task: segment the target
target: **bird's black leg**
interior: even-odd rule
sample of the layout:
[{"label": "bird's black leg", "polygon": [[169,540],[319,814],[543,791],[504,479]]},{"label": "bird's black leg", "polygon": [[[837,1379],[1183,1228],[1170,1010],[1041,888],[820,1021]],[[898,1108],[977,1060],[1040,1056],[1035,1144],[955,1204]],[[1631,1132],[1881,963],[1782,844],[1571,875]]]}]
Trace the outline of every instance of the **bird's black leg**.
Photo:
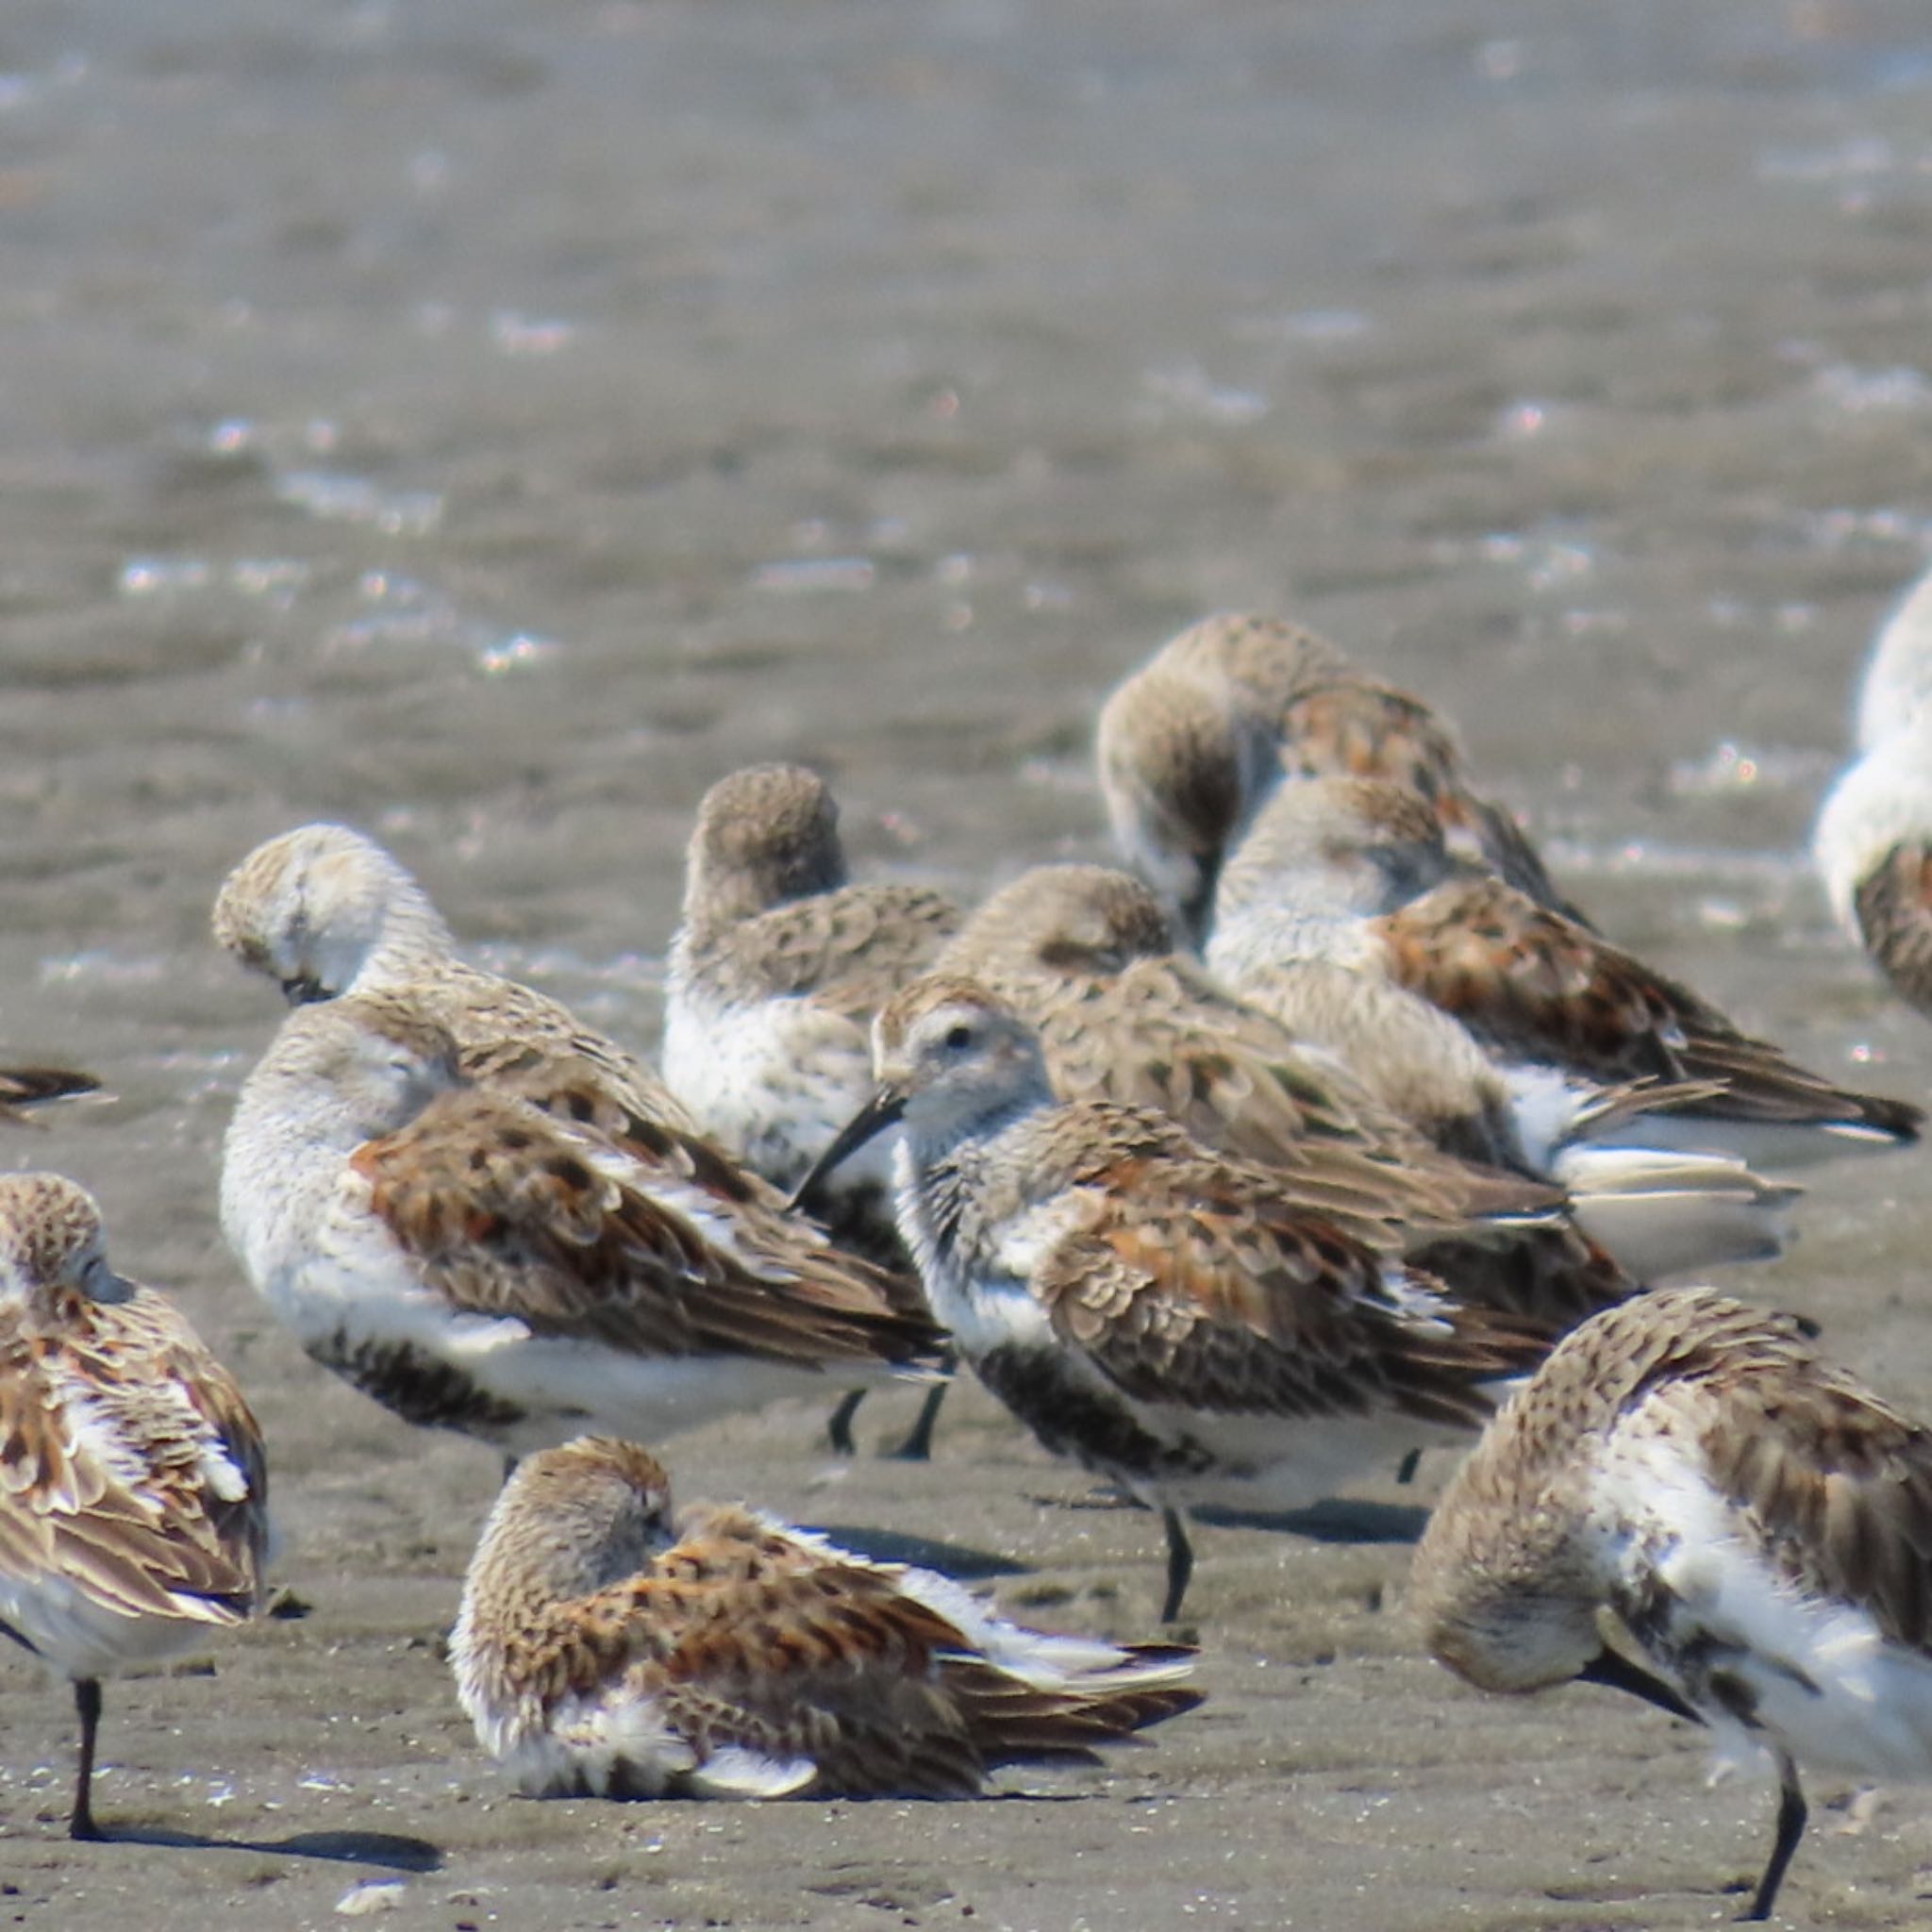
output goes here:
[{"label": "bird's black leg", "polygon": [[1191,1574],[1193,1556],[1186,1527],[1178,1511],[1169,1507],[1162,1511],[1168,1552],[1167,1592],[1161,1619],[1163,1623],[1171,1624],[1177,1620]]},{"label": "bird's black leg", "polygon": [[857,1452],[852,1430],[852,1421],[866,1392],[862,1388],[849,1391],[841,1401],[827,1422],[827,1434],[831,1448],[839,1455],[850,1457]]},{"label": "bird's black leg", "polygon": [[1761,1922],[1770,1918],[1781,1884],[1806,1827],[1808,1813],[1794,1763],[1788,1754],[1779,1752],[1780,1795],[1774,1844],[1748,1912],[1743,1915],[1746,1922]]},{"label": "bird's black leg", "polygon": [[80,1727],[78,1764],[75,1797],[70,1822],[69,1838],[79,1840],[97,1840],[105,1837],[94,1821],[92,1809],[91,1791],[98,1725],[102,1706],[100,1684],[94,1678],[75,1681],[75,1703]]},{"label": "bird's black leg", "polygon": [[1398,1485],[1407,1486],[1413,1483],[1420,1462],[1422,1452],[1419,1446],[1407,1452],[1398,1467],[1395,1479]]},{"label": "bird's black leg", "polygon": [[891,1453],[893,1459],[912,1461],[930,1460],[933,1433],[939,1412],[950,1385],[949,1381],[942,1380],[928,1389],[924,1398],[919,1414],[911,1430],[901,1444]]}]

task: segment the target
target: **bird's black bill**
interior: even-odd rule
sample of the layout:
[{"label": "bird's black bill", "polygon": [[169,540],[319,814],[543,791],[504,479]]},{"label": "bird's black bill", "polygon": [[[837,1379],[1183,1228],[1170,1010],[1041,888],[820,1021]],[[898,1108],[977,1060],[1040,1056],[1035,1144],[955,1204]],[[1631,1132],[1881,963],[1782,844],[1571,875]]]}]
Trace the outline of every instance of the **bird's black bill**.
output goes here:
[{"label": "bird's black bill", "polygon": [[297,976],[284,979],[280,982],[286,1000],[291,1007],[325,1001],[332,996],[331,991],[313,976]]},{"label": "bird's black bill", "polygon": [[1669,1685],[1607,1647],[1578,1674],[1578,1679],[1622,1690],[1676,1717],[1701,1724],[1704,1719]]},{"label": "bird's black bill", "polygon": [[824,1180],[847,1158],[900,1119],[907,1105],[906,1096],[890,1089],[880,1088],[835,1138],[794,1190],[789,1204],[792,1208],[812,1211],[814,1200]]}]

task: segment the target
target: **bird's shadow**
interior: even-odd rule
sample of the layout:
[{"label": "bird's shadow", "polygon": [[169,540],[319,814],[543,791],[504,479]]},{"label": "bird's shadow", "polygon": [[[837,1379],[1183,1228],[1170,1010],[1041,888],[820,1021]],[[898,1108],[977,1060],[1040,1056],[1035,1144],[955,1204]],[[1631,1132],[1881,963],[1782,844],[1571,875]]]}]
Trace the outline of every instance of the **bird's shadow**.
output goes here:
[{"label": "bird's shadow", "polygon": [[963,1581],[1027,1574],[1030,1567],[1004,1555],[925,1537],[870,1526],[825,1524],[816,1526],[812,1532],[853,1553],[875,1562],[911,1565],[935,1570]]},{"label": "bird's shadow", "polygon": [[1430,1511],[1421,1507],[1354,1499],[1329,1499],[1302,1509],[1279,1513],[1260,1513],[1215,1507],[1198,1507],[1192,1512],[1199,1521],[1219,1525],[1284,1531],[1319,1542],[1341,1544],[1396,1544],[1419,1541]]},{"label": "bird's shadow", "polygon": [[106,1829],[102,1842],[158,1848],[227,1851],[375,1866],[395,1871],[422,1874],[441,1870],[444,1853],[429,1841],[399,1834],[362,1830],[328,1830],[303,1832],[275,1840],[228,1839],[163,1827],[117,1826]]}]

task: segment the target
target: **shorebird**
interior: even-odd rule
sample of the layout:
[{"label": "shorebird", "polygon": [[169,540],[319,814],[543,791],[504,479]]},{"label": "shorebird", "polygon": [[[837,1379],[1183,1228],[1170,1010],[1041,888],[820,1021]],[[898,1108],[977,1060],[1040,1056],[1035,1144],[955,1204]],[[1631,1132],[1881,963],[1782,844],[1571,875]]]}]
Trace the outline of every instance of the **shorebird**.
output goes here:
[{"label": "shorebird", "polygon": [[1644,1108],[1640,1131],[1655,1144],[1715,1148],[1773,1166],[1915,1142],[1924,1113],[1907,1103],[1854,1091],[1797,1065],[1773,1045],[1745,1035],[1706,1000],[1490,874],[1458,865],[1446,852],[1435,816],[1410,791],[1373,781],[1326,778],[1283,786],[1262,809],[1221,877],[1208,961],[1238,986],[1282,959],[1319,959],[1418,994],[1463,1024],[1497,1061],[1563,1083],[1690,1082],[1701,1091]]},{"label": "shorebird", "polygon": [[[1664,1290],[1600,1315],[1572,1333],[1500,1415],[1443,1494],[1417,1553],[1408,1601],[1435,1657],[1480,1690],[1523,1693],[1580,1678],[1613,1685],[1709,1726],[1726,1756],[1774,1765],[1781,1787],[1776,1836],[1748,1916],[1768,1918],[1806,1823],[1800,1763],[1887,1779],[1932,1777],[1932,1432],[1821,1357],[1795,1319],[1757,1310],[1705,1289]],[[1605,1641],[1606,1613],[1642,1664]]]},{"label": "shorebird", "polygon": [[498,1497],[469,1568],[450,1654],[461,1703],[483,1744],[530,1795],[974,1797],[1000,1765],[1046,1759],[1094,1761],[1096,1748],[1193,1707],[1201,1696],[1184,1685],[1192,1651],[1045,1635],[1004,1622],[941,1574],[871,1561],[744,1507],[692,1504],[673,1516],[667,1474],[648,1452],[627,1441],[585,1437],[524,1462]]},{"label": "shorebird", "polygon": [[[1850,937],[1860,944],[1898,994],[1922,1012],[1932,1015],[1932,711],[1920,710],[1877,743],[1839,777],[1821,809],[1813,838],[1814,858],[1838,919]],[[1927,592],[1926,623],[1932,625],[1932,592]]]},{"label": "shorebird", "polygon": [[[929,966],[961,916],[944,895],[915,885],[850,883],[831,791],[819,775],[798,765],[767,764],[742,769],[713,785],[701,803],[688,851],[682,920],[669,952],[663,1055],[665,1078],[703,1132],[779,1188],[793,1188],[871,1091],[870,1022],[893,990]],[[833,1175],[812,1209],[841,1242],[886,1267],[910,1269],[892,1218],[890,1140]],[[945,1384],[938,1383],[899,1455],[924,1459]],[[854,1394],[831,1420],[833,1447],[850,1454]]]},{"label": "shorebird", "polygon": [[238,1388],[170,1301],[109,1269],[97,1204],[78,1185],[52,1174],[0,1174],[0,1630],[74,1684],[80,1736],[71,1837],[102,1839],[91,1802],[103,1675],[203,1644],[213,1631],[243,1623],[258,1607],[269,1538],[266,1468],[259,1430]]},{"label": "shorebird", "polygon": [[0,1120],[22,1124],[31,1120],[28,1109],[53,1100],[97,1092],[101,1082],[94,1076],[80,1072],[47,1067],[0,1068]]},{"label": "shorebird", "polygon": [[375,841],[345,825],[316,824],[295,828],[257,847],[226,876],[215,903],[211,928],[218,943],[246,966],[276,981],[292,1006],[324,1001],[347,993],[400,989],[434,1006],[435,1016],[454,1036],[464,1074],[476,1081],[523,1080],[548,1057],[568,1063],[580,1084],[594,1072],[616,1104],[678,1130],[692,1124],[662,1082],[620,1044],[582,1024],[561,1004],[532,989],[460,960],[450,930],[414,876]]},{"label": "shorebird", "polygon": [[941,957],[941,970],[977,981],[1038,1031],[1053,1090],[1062,1101],[1115,1101],[1168,1113],[1206,1147],[1270,1167],[1301,1200],[1373,1248],[1396,1244],[1424,1270],[1442,1275],[1460,1299],[1509,1308],[1561,1328],[1637,1290],[1640,1282],[1571,1224],[1564,1191],[1518,1168],[1481,1166],[1446,1153],[1374,1096],[1334,1055],[1307,1049],[1267,1015],[1243,1005],[1174,946],[1169,924],[1150,890],[1124,874],[1091,865],[1060,864],[1032,868],[982,905]]},{"label": "shorebird", "polygon": [[1203,937],[1220,869],[1256,810],[1285,776],[1372,775],[1411,787],[1426,799],[1455,849],[1491,867],[1540,901],[1574,914],[1553,887],[1541,859],[1509,813],[1475,793],[1454,729],[1423,700],[1363,674],[1326,640],[1276,618],[1224,614],[1203,620],[1176,636],[1109,696],[1101,714],[1096,746],[1101,784],[1117,843],[1130,864],[1153,884],[1193,940]]},{"label": "shorebird", "polygon": [[902,990],[875,1023],[875,1095],[822,1158],[826,1169],[898,1118],[906,1127],[898,1158],[900,1222],[936,1310],[981,1378],[1052,1453],[1072,1456],[1161,1512],[1169,1544],[1165,1620],[1177,1616],[1193,1561],[1181,1512],[1206,1503],[1280,1512],[1317,1499],[1359,1469],[1481,1427],[1499,1382],[1541,1358],[1548,1338],[1507,1317],[1461,1306],[1432,1278],[1349,1234],[1268,1169],[1212,1154],[1167,1116],[1136,1107],[1056,1101],[1036,1033],[974,982],[934,975]]},{"label": "shorebird", "polygon": [[787,1393],[824,1392],[827,1377],[929,1374],[943,1339],[904,1283],[834,1248],[825,1233],[702,1139],[615,1103],[603,1066],[545,1057],[528,1091],[468,1083],[436,1003],[391,991],[298,1008],[244,1084],[225,1140],[221,1191],[223,1229],[252,1281],[311,1357],[410,1422],[473,1434],[514,1458],[592,1426],[665,1432]]},{"label": "shorebird", "polygon": [[[687,856],[683,915],[668,957],[664,1074],[703,1132],[780,1188],[793,1187],[870,1091],[870,1020],[896,988],[927,968],[960,921],[958,907],[938,892],[915,885],[850,883],[830,790],[818,775],[798,765],[768,764],[739,771],[712,787],[701,803]],[[850,1164],[827,1196],[827,1224],[882,1259],[903,1257],[891,1221],[889,1160]]]},{"label": "shorebird", "polygon": [[1888,616],[1875,640],[1859,686],[1857,721],[1857,742],[1859,753],[1871,753],[1903,725],[1913,720],[1932,700],[1932,571],[1928,571],[1907,591]]}]

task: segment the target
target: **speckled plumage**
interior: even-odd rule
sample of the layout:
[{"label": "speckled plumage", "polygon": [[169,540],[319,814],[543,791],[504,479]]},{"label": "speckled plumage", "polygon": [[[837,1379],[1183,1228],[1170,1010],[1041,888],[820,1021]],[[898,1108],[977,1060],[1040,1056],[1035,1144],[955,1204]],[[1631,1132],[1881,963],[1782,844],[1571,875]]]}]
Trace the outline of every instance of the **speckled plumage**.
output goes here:
[{"label": "speckled plumage", "polygon": [[[683,915],[668,957],[665,1074],[701,1129],[780,1188],[794,1186],[864,1097],[870,1083],[870,1022],[896,988],[927,968],[959,922],[958,909],[941,894],[914,885],[849,883],[834,802],[823,779],[800,766],[764,765],[739,771],[712,787],[702,801],[687,855]],[[835,1229],[877,1260],[904,1259],[891,1225],[887,1170],[839,1176],[828,1191],[824,1208]]]},{"label": "speckled plumage", "polygon": [[312,1356],[412,1422],[459,1428],[516,1455],[557,1442],[587,1425],[662,1432],[781,1394],[823,1390],[824,1373],[861,1377],[929,1370],[941,1339],[908,1284],[839,1252],[814,1223],[787,1209],[776,1191],[694,1134],[624,1108],[597,1067],[542,1055],[520,1086],[471,1084],[432,1003],[388,991],[298,1008],[245,1084],[224,1147],[223,1227],[252,1280]]},{"label": "speckled plumage", "polygon": [[90,1801],[99,1678],[117,1666],[150,1660],[198,1645],[214,1630],[242,1623],[257,1607],[269,1539],[265,1457],[258,1428],[236,1385],[166,1298],[110,1272],[95,1203],[82,1189],[56,1174],[0,1175],[0,1628],[75,1684],[82,1723],[80,1770],[71,1827],[74,1837],[98,1837]]},{"label": "speckled plumage", "polygon": [[878,1094],[828,1159],[898,1112],[906,1123],[899,1160],[901,1225],[933,1301],[964,1357],[1052,1452],[1073,1456],[1163,1510],[1170,1531],[1169,1617],[1185,1589],[1188,1557],[1178,1512],[1205,1502],[1281,1510],[1314,1500],[1366,1464],[1391,1463],[1419,1440],[1452,1439],[1487,1419],[1493,1381],[1530,1364],[1548,1343],[1508,1318],[1467,1307],[1384,1247],[1369,1245],[1298,1196],[1292,1180],[1206,1149],[1167,1115],[1112,1103],[1057,1103],[1035,1033],[975,983],[940,976],[913,983],[885,1008],[875,1028]]},{"label": "speckled plumage", "polygon": [[586,1438],[529,1458],[504,1488],[471,1562],[450,1653],[460,1699],[483,1744],[532,1794],[973,1797],[999,1765],[1045,1758],[1092,1759],[1096,1748],[1194,1706],[1200,1696],[1183,1686],[1192,1653],[1171,1646],[1122,1646],[1029,1632],[997,1619],[951,1581],[927,1572],[874,1563],[742,1507],[695,1504],[672,1516],[668,1478],[657,1459],[629,1442]]},{"label": "speckled plumage", "polygon": [[1606,1668],[1600,1614],[1613,1615],[1634,1650],[1733,1753],[1774,1759],[1785,1787],[1778,1844],[1758,1889],[1755,1916],[1767,1915],[1804,1817],[1795,1765],[1806,1761],[1870,1776],[1932,1777],[1932,1431],[1822,1357],[1800,1324],[1697,1288],[1661,1292],[1598,1316],[1570,1336],[1492,1424],[1444,1494],[1418,1551],[1408,1601],[1434,1655],[1480,1689],[1523,1692],[1589,1675],[1648,1692],[1614,1657]]},{"label": "speckled plumage", "polygon": [[1203,1146],[1272,1168],[1303,1202],[1371,1247],[1398,1246],[1466,1299],[1512,1309],[1564,1327],[1639,1285],[1568,1223],[1563,1191],[1526,1174],[1456,1158],[1387,1107],[1333,1055],[1305,1050],[1286,1029],[1225,991],[1197,962],[1174,950],[1171,930],[1148,888],[1106,868],[1066,864],[1035,868],[993,895],[941,957],[941,969],[977,980],[1038,1030],[1053,1088],[1063,1101],[1112,1101],[1153,1108],[1175,1118]]},{"label": "speckled plumage", "polygon": [[1649,1111],[1646,1129],[1660,1132],[1665,1116],[1680,1118],[1688,1143],[1723,1146],[1751,1158],[1795,1160],[1910,1143],[1924,1116],[1912,1105],[1851,1091],[1797,1065],[1773,1045],[1745,1035],[1706,1000],[1491,874],[1459,868],[1443,847],[1429,811],[1410,791],[1367,780],[1316,780],[1282,788],[1261,811],[1221,878],[1210,958],[1239,983],[1251,968],[1283,958],[1323,958],[1420,995],[1462,1024],[1497,1058],[1605,1085],[1641,1080],[1698,1086],[1689,1097],[1666,1093]]}]

